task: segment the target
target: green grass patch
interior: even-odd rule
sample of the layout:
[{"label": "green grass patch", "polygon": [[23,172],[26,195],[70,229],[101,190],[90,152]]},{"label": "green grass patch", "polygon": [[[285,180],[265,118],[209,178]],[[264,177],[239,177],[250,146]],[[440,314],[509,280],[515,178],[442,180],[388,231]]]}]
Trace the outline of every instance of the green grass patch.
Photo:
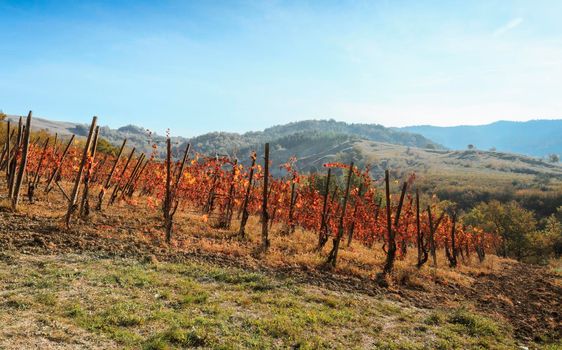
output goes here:
[{"label": "green grass patch", "polygon": [[384,349],[509,349],[515,346],[510,331],[487,318],[468,309],[428,311],[385,299],[347,292],[329,290],[266,275],[262,273],[195,262],[182,264],[161,262],[155,264],[123,259],[101,259],[85,256],[73,256],[69,260],[49,255],[41,265],[16,256],[17,269],[0,262],[0,275],[6,276],[5,289],[0,285],[0,310],[12,314],[22,312],[29,319],[50,319],[82,329],[94,337],[98,335],[116,342],[118,348],[147,349],[174,349],[200,347],[215,349],[262,349],[266,348],[331,349],[369,348]]}]

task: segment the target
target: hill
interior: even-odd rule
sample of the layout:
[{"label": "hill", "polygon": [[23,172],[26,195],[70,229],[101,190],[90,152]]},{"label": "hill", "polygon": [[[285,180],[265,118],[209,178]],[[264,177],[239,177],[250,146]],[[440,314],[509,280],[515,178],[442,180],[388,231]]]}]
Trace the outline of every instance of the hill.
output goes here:
[{"label": "hill", "polygon": [[[558,207],[562,206],[562,166],[558,163],[550,163],[540,159],[518,154],[476,150],[465,150],[457,151],[441,149],[420,148],[366,140],[356,136],[332,133],[312,132],[300,132],[270,141],[270,158],[272,162],[272,173],[277,176],[284,176],[284,171],[280,166],[293,156],[297,158],[296,167],[299,171],[325,173],[324,164],[331,162],[348,163],[352,161],[359,167],[369,166],[373,177],[378,180],[384,176],[384,170],[389,169],[393,177],[405,179],[412,173],[416,173],[416,182],[421,189],[435,193],[442,199],[455,201],[463,209],[469,209],[479,202],[497,199],[506,202],[515,200],[528,209],[534,210],[540,218],[555,213]],[[248,163],[248,155],[256,149],[260,160],[263,156],[263,144],[255,144],[239,150],[236,154],[244,164]]]},{"label": "hill", "polygon": [[350,124],[332,120],[308,120],[273,126],[262,131],[248,132],[243,134],[220,132],[210,133],[195,137],[190,140],[195,150],[204,153],[230,154],[234,151],[240,150],[276,140],[284,140],[285,143],[290,141],[293,135],[304,135],[308,134],[315,135],[315,140],[319,139],[318,135],[327,137],[327,141],[332,135],[336,135],[407,146],[422,147],[443,148],[442,146],[418,134],[394,130],[377,124]]},{"label": "hill", "polygon": [[494,149],[504,152],[519,153],[538,157],[542,157],[552,154],[562,155],[562,119],[556,120],[535,120],[524,122],[500,121],[486,125],[469,126],[440,127],[427,125],[406,127],[396,129],[420,134],[451,149],[466,149],[467,145],[471,144],[480,149]]},{"label": "hill", "polygon": [[[190,141],[195,151],[206,154],[232,154],[239,150],[299,133],[318,133],[348,135],[374,141],[417,147],[424,147],[441,148],[443,147],[418,134],[390,129],[378,124],[349,124],[332,120],[308,120],[274,126],[261,131],[253,131],[244,133],[214,132],[208,133],[188,139],[183,137],[172,137],[173,144],[180,144],[182,148]],[[106,126],[101,127],[101,136],[115,145],[120,145],[124,138],[128,138],[129,145],[145,152],[150,152],[152,143],[163,143],[166,137],[150,132],[144,128],[133,125],[128,125],[117,129],[112,129]],[[88,132],[88,126],[84,124],[54,121],[41,118],[34,118],[33,127],[37,129],[44,130],[61,135],[69,135],[86,136]],[[8,119],[16,123],[19,116],[9,115]]]},{"label": "hill", "polygon": [[[123,139],[127,138],[127,145],[147,154],[151,152],[153,143],[164,144],[166,137],[150,131],[141,127],[133,125],[127,125],[116,129],[112,129],[107,126],[100,126],[100,136],[116,146],[122,145]],[[89,125],[70,122],[54,121],[42,118],[34,117],[32,127],[36,130],[44,130],[52,134],[56,133],[60,136],[69,136],[73,134],[79,137],[87,137],[89,130]],[[183,143],[187,138],[179,137],[172,137],[173,143]],[[17,123],[19,116],[13,115],[8,115],[6,119]]]}]

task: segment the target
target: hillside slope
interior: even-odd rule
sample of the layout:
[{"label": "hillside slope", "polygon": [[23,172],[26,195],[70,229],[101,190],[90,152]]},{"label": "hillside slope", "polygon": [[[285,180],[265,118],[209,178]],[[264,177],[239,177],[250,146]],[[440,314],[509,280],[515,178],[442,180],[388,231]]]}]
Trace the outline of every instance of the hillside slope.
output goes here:
[{"label": "hillside slope", "polygon": [[551,154],[562,154],[562,119],[556,120],[534,120],[526,122],[500,121],[488,125],[470,126],[438,127],[426,125],[422,126],[413,126],[396,129],[420,134],[451,149],[466,149],[467,145],[471,144],[480,149],[489,149],[494,148],[499,151],[517,153],[541,157]]},{"label": "hillside slope", "polygon": [[[188,139],[181,137],[173,137],[173,143],[184,149],[186,141],[191,143],[195,151],[207,154],[231,154],[235,151],[299,133],[316,133],[348,135],[374,141],[384,142],[408,146],[442,148],[441,146],[418,134],[390,129],[376,124],[349,124],[332,120],[306,120],[272,127],[261,131],[252,131],[241,134],[226,132],[211,132]],[[150,152],[152,142],[163,143],[166,137],[148,131],[140,126],[128,125],[117,129],[112,129],[106,126],[101,127],[101,136],[116,145],[120,144],[124,138],[128,138],[130,146],[135,147],[144,152]],[[86,136],[88,132],[88,126],[84,124],[54,121],[35,117],[32,125],[36,129],[42,129],[61,135],[68,135],[75,134],[79,136]],[[19,116],[9,115],[8,120],[16,122]]]},{"label": "hillside slope", "polygon": [[377,124],[350,124],[333,120],[305,120],[271,127],[261,131],[247,132],[243,134],[220,132],[209,133],[195,137],[189,140],[196,151],[206,153],[232,154],[233,152],[265,143],[288,138],[294,135],[310,134],[315,135],[325,135],[328,141],[332,135],[337,135],[393,144],[416,147],[430,147],[440,149],[444,147],[418,134],[394,130]]},{"label": "hillside slope", "polygon": [[[392,176],[406,180],[412,173],[416,173],[416,184],[421,190],[437,194],[442,199],[456,201],[461,209],[468,210],[479,202],[496,199],[506,203],[514,199],[528,209],[534,210],[539,217],[545,217],[555,212],[562,204],[562,165],[550,163],[533,157],[509,153],[474,150],[455,151],[419,148],[365,140],[358,137],[338,134],[308,133],[298,133],[275,140],[270,143],[271,172],[278,177],[286,174],[279,166],[293,156],[297,158],[296,167],[303,172],[315,172],[325,174],[324,164],[331,162],[348,163],[352,161],[360,168],[370,165],[371,175],[376,179],[381,179],[384,175],[384,170],[389,169]],[[242,162],[247,163],[250,151],[258,150],[258,159],[263,159],[263,145],[253,145],[238,152],[238,156]]]}]

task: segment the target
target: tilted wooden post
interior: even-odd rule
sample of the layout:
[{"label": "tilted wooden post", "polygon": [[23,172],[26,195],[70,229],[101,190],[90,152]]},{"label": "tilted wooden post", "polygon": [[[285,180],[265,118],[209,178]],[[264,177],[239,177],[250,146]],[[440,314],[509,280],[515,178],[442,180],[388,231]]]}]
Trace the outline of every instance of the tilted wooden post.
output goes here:
[{"label": "tilted wooden post", "polygon": [[251,156],[252,161],[248,177],[248,184],[245,195],[243,203],[241,208],[242,216],[239,230],[239,234],[243,239],[245,236],[245,227],[249,216],[248,207],[252,186],[253,177],[254,169],[256,161],[256,155],[254,151]]},{"label": "tilted wooden post", "polygon": [[47,138],[44,143],[42,150],[42,151],[38,164],[34,177],[28,184],[28,198],[30,203],[33,203],[35,190],[37,187],[40,179],[40,175],[43,162],[44,159],[47,152],[47,149],[50,138]]},{"label": "tilted wooden post", "polygon": [[6,179],[8,179],[7,165],[10,154],[10,144],[12,139],[13,139],[15,132],[15,130],[11,130],[11,132],[4,145],[2,153],[0,157],[0,170],[5,170],[6,172]]},{"label": "tilted wooden post", "polygon": [[62,166],[64,160],[74,140],[75,136],[76,135],[72,135],[65,148],[59,160],[56,168],[51,175],[48,181],[47,182],[45,189],[45,193],[48,193],[51,189],[51,185],[53,181],[57,182],[57,177],[60,173]]},{"label": "tilted wooden post", "polygon": [[266,143],[264,149],[264,179],[263,188],[262,211],[262,249],[264,252],[269,248],[270,242],[268,236],[268,224],[269,216],[267,208],[268,200],[268,195],[269,173],[269,143]]},{"label": "tilted wooden post", "polygon": [[328,207],[329,189],[330,185],[331,173],[331,168],[328,168],[328,172],[327,175],[323,203],[321,221],[318,241],[318,245],[316,249],[318,251],[322,250],[325,244],[328,240],[328,227],[327,223]]},{"label": "tilted wooden post", "polygon": [[65,218],[65,224],[68,229],[70,226],[71,218],[73,213],[76,209],[76,202],[78,197],[80,185],[82,178],[85,164],[86,164],[90,150],[95,129],[98,117],[94,116],[91,124],[85,147],[83,153],[82,158],[71,195],[67,211]]},{"label": "tilted wooden post", "polygon": [[136,148],[133,148],[130,153],[124,166],[122,170],[112,193],[109,201],[108,206],[113,204],[117,197],[117,194],[120,189],[122,180],[134,155]]},{"label": "tilted wooden post", "polygon": [[15,186],[12,201],[12,209],[16,211],[19,201],[19,197],[21,186],[23,179],[24,173],[26,169],[28,153],[29,142],[31,131],[31,126],[32,112],[30,111],[27,117],[26,124],[26,129],[25,134],[23,138],[23,147],[20,164],[15,182]]},{"label": "tilted wooden post", "polygon": [[6,138],[7,136],[6,145],[6,165],[7,163],[6,170],[6,178],[8,181],[9,177],[9,172],[10,150],[11,136],[12,136],[10,132],[10,121],[8,121],[7,124],[7,131]]},{"label": "tilted wooden post", "polygon": [[352,161],[349,166],[346,188],[341,211],[341,214],[338,227],[338,231],[337,235],[333,240],[333,245],[332,249],[329,254],[326,264],[330,264],[332,267],[336,267],[337,256],[339,249],[339,245],[344,233],[344,224],[347,205],[350,189],[351,181],[353,174],[353,168],[354,164]]},{"label": "tilted wooden post", "polygon": [[109,189],[111,185],[111,180],[116,169],[118,163],[122,154],[127,141],[125,137],[122,144],[116,157],[112,167],[108,175],[107,176],[105,183],[102,187],[98,196],[98,202],[96,206],[96,210],[101,211],[102,207],[103,199],[105,195],[105,191]]},{"label": "tilted wooden post", "polygon": [[11,160],[8,166],[10,167],[9,174],[8,184],[9,188],[9,197],[11,201],[13,198],[15,181],[17,176],[16,174],[16,170],[18,157],[18,153],[21,147],[21,143],[23,131],[23,126],[22,117],[20,116],[18,125],[16,141],[10,160]]},{"label": "tilted wooden post", "polygon": [[96,126],[92,143],[91,148],[89,152],[89,160],[86,167],[84,178],[84,188],[80,205],[79,215],[83,217],[88,217],[90,212],[89,197],[89,190],[91,181],[92,173],[92,168],[94,165],[95,156],[98,142],[99,132],[99,126]]},{"label": "tilted wooden post", "polygon": [[105,154],[101,161],[99,163],[92,175],[91,178],[91,183],[97,183],[99,178],[100,169],[102,169],[106,162],[109,156],[108,154]]},{"label": "tilted wooden post", "polygon": [[131,173],[123,186],[121,186],[117,193],[118,193],[120,190],[121,194],[119,197],[121,201],[125,196],[128,189],[140,168],[143,162],[145,157],[145,153],[141,153],[141,154],[137,159],[136,163]]},{"label": "tilted wooden post", "polygon": [[355,226],[355,224],[357,219],[357,215],[358,207],[360,203],[364,184],[362,183],[361,182],[359,189],[357,198],[354,204],[354,210],[352,216],[352,221],[348,230],[348,237],[347,246],[349,247],[351,244],[353,237]]},{"label": "tilted wooden post", "polygon": [[128,197],[132,197],[133,194],[137,186],[137,184],[140,178],[147,166],[150,162],[150,159],[149,159],[145,162],[144,163],[134,179],[132,184],[129,189],[128,194],[127,192]]},{"label": "tilted wooden post", "polygon": [[166,191],[164,201],[162,205],[166,234],[166,242],[170,244],[173,230],[173,218],[179,205],[179,200],[176,198],[183,171],[188,155],[190,148],[190,144],[187,145],[183,158],[176,176],[176,178],[172,189],[171,151],[171,141],[168,137],[167,141],[166,168],[166,185],[165,189]]},{"label": "tilted wooden post", "polygon": [[232,164],[233,169],[232,170],[229,188],[227,196],[227,200],[222,214],[219,223],[219,227],[226,228],[226,229],[230,228],[233,210],[233,206],[235,193],[235,184],[237,169],[237,161],[236,158]]}]

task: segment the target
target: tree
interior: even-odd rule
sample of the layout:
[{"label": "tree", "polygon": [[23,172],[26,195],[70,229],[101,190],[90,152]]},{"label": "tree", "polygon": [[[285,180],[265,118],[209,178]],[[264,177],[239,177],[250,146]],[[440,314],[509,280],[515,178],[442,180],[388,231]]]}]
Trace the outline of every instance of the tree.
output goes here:
[{"label": "tree", "polygon": [[552,163],[558,163],[560,160],[559,156],[556,154],[552,154],[548,155],[548,161]]},{"label": "tree", "polygon": [[470,150],[472,150],[476,147],[472,144],[470,144],[466,147]]},{"label": "tree", "polygon": [[98,139],[97,151],[103,154],[110,154],[115,156],[118,152],[120,148],[115,146],[105,139],[103,138]]},{"label": "tree", "polygon": [[489,232],[501,238],[501,244],[496,248],[499,255],[506,257],[511,257],[519,260],[523,260],[533,255],[532,248],[533,235],[536,231],[537,222],[532,211],[527,210],[523,208],[515,201],[503,204],[496,200],[485,203],[480,203],[469,212],[464,218],[465,224],[480,228],[486,232]]},{"label": "tree", "polygon": [[531,262],[542,264],[548,263],[549,258],[553,257],[558,258],[562,255],[562,224],[558,219],[555,214],[553,214],[545,219],[544,228],[533,235],[531,239],[531,244],[533,255]]}]

